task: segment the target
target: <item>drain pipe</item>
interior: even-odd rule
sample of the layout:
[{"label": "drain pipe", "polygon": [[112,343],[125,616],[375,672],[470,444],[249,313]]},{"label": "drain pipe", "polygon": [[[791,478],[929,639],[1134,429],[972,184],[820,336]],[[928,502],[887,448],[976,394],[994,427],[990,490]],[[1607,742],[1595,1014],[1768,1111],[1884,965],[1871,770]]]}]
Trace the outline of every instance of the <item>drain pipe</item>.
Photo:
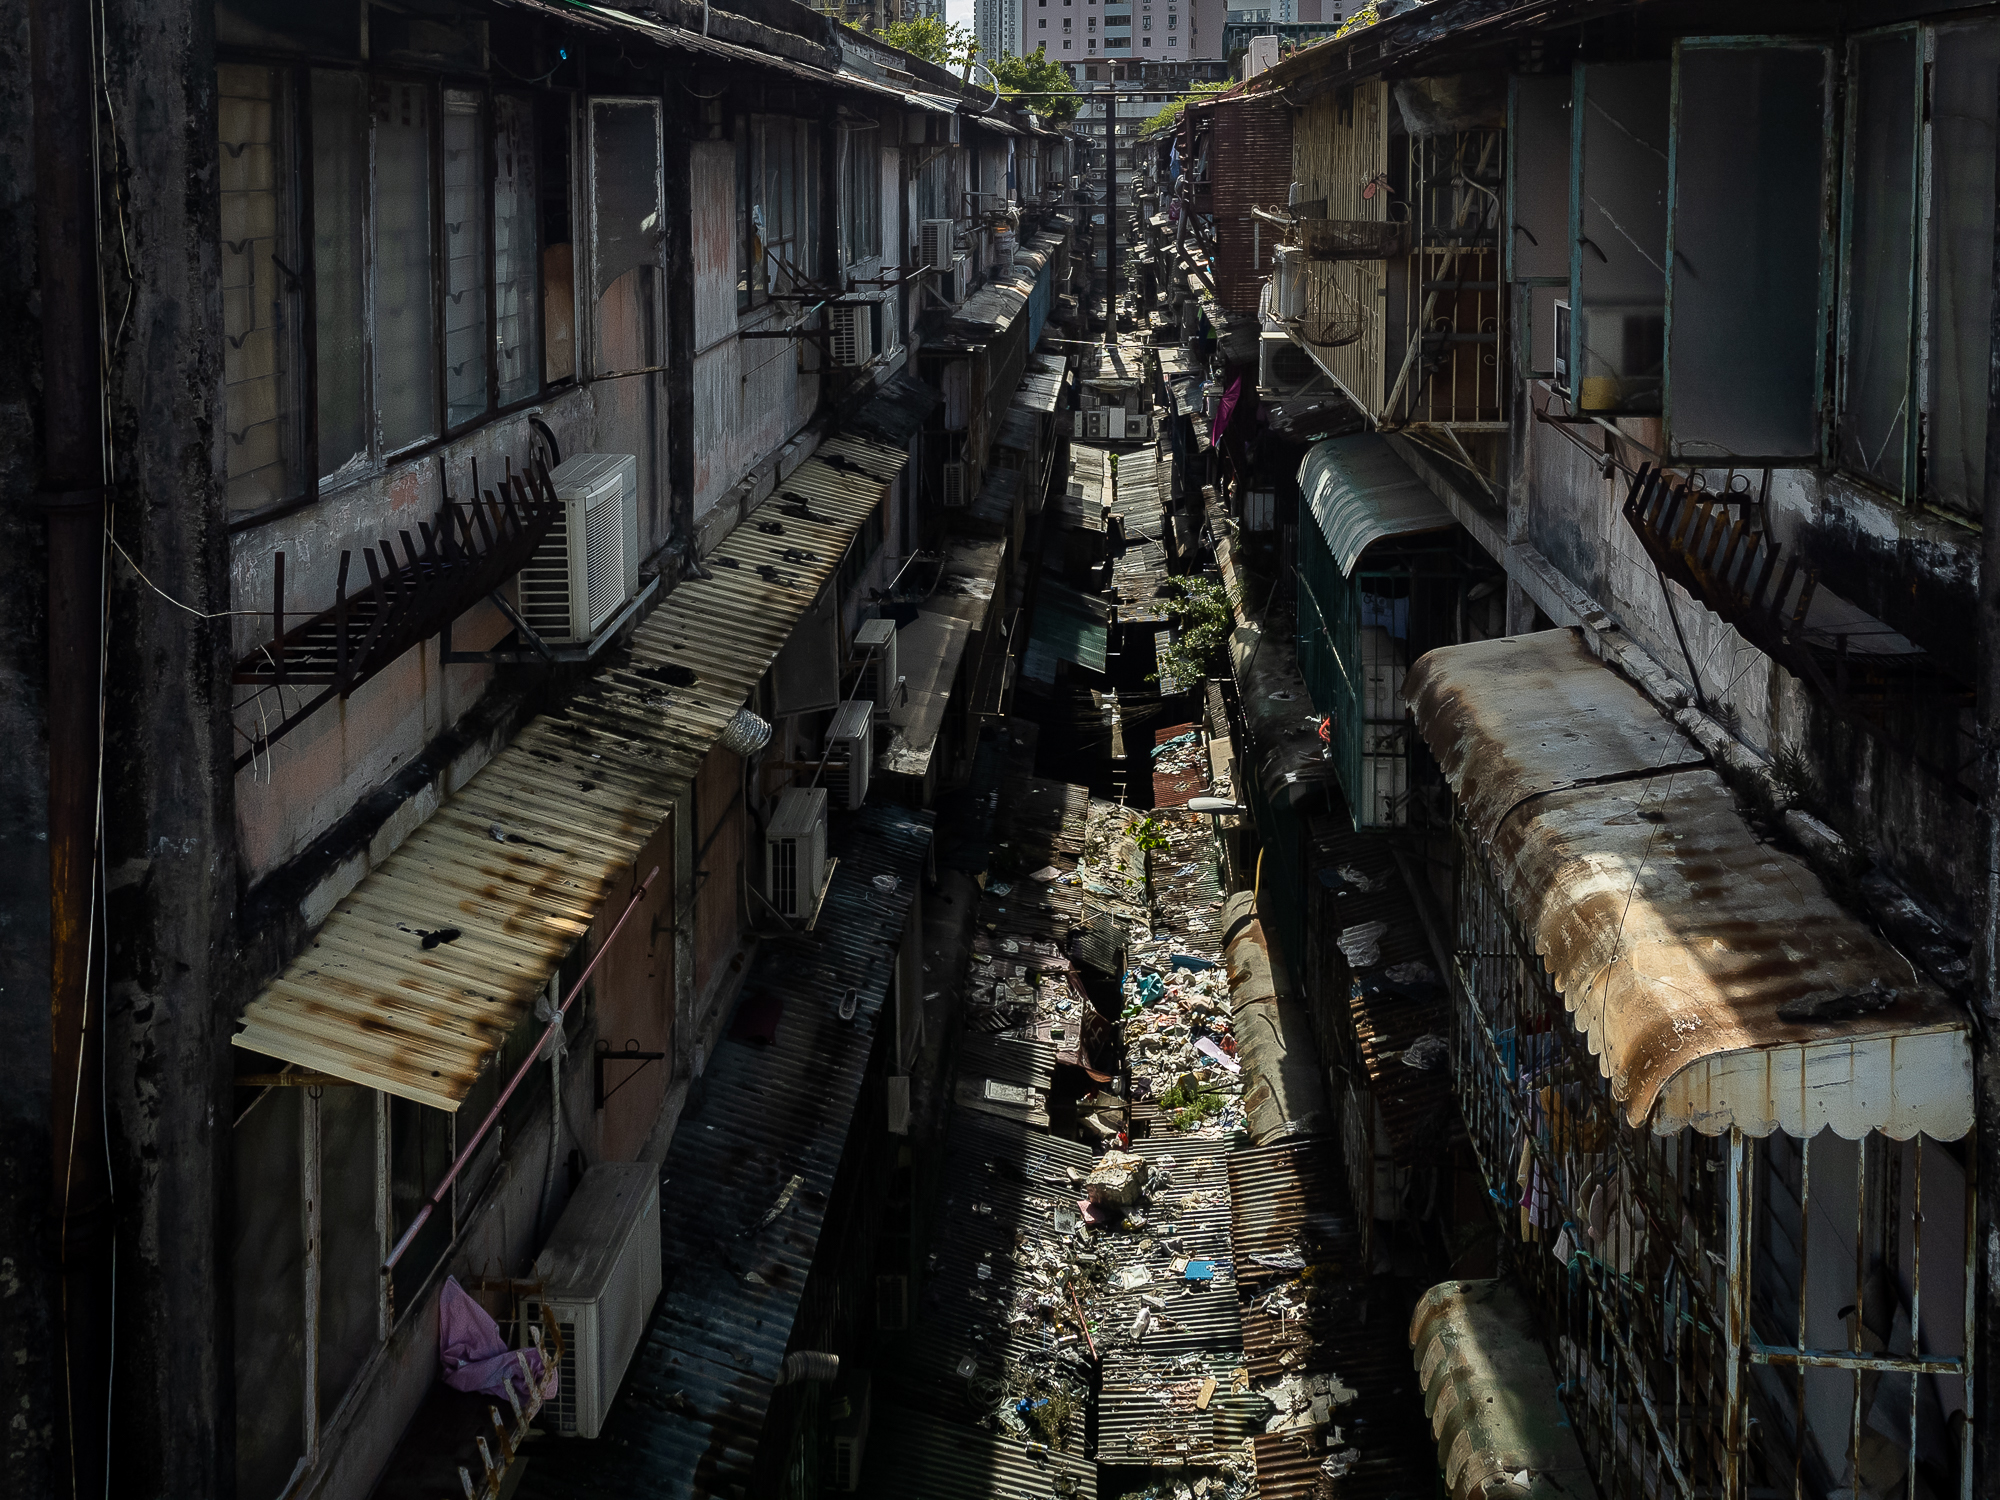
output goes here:
[{"label": "drain pipe", "polygon": [[111,1307],[112,1201],[103,1125],[102,1009],[93,1014],[93,958],[97,839],[104,520],[106,504],[100,298],[96,275],[96,111],[87,8],[64,0],[32,0],[28,8],[35,146],[35,203],[41,319],[43,468],[38,501],[46,517],[51,991],[52,1258],[61,1284],[49,1292],[58,1327],[54,1382],[57,1472],[69,1471],[61,1492],[80,1497],[102,1495],[107,1485]]}]

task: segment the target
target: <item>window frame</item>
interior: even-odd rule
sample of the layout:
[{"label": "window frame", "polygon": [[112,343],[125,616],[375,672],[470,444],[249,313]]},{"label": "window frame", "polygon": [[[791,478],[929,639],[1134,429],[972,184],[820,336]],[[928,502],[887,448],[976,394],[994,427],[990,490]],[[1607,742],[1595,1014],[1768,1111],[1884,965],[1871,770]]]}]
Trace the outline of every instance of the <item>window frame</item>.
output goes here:
[{"label": "window frame", "polygon": [[[214,65],[267,68],[280,80],[290,157],[283,231],[296,241],[301,304],[291,357],[299,361],[298,475],[282,500],[230,512],[225,525],[232,534],[282,518],[379,476],[577,383],[575,374],[550,382],[544,365],[547,338],[541,268],[541,224],[538,210],[525,217],[535,239],[529,253],[537,350],[532,391],[509,402],[500,401],[495,205],[497,100],[506,95],[526,110],[530,142],[538,138],[544,111],[560,108],[574,131],[576,97],[572,90],[512,87],[487,75],[422,70],[218,47]],[[423,88],[431,113],[427,148],[433,187],[429,208],[432,242],[429,270],[434,421],[431,435],[392,449],[383,442],[376,364],[378,264],[374,245],[379,212],[373,91],[381,83]],[[313,94],[314,75],[350,75],[360,80],[363,118],[358,145],[368,172],[368,190],[359,207],[362,423],[365,445],[337,474],[322,474],[318,321]],[[475,191],[482,220],[483,241],[485,402],[481,411],[455,423],[448,420],[443,109],[447,90],[477,95],[477,134],[481,155]],[[574,163],[565,190],[575,199]]]}]

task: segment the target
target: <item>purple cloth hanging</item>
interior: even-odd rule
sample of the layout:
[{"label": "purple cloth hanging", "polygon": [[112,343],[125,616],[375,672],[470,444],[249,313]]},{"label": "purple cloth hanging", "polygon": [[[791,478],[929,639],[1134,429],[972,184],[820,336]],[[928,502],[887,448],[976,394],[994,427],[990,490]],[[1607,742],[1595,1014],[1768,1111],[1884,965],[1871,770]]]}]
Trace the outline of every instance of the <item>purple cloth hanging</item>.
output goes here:
[{"label": "purple cloth hanging", "polygon": [[[538,1392],[529,1389],[516,1352],[508,1348],[494,1319],[461,1287],[454,1277],[448,1277],[440,1293],[440,1353],[444,1382],[456,1390],[490,1395],[504,1399],[510,1382],[525,1407],[534,1401]],[[546,1364],[539,1349],[527,1349],[524,1354],[543,1401],[556,1394],[558,1377]]]}]

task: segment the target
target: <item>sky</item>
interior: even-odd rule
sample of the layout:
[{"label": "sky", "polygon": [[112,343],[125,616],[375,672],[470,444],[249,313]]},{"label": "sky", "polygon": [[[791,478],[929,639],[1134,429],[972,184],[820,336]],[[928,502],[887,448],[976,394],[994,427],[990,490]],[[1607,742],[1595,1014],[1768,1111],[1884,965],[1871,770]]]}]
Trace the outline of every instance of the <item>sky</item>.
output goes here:
[{"label": "sky", "polygon": [[975,0],[947,0],[946,9],[946,17],[950,23],[964,26],[968,29],[972,29],[974,24],[974,12]]}]

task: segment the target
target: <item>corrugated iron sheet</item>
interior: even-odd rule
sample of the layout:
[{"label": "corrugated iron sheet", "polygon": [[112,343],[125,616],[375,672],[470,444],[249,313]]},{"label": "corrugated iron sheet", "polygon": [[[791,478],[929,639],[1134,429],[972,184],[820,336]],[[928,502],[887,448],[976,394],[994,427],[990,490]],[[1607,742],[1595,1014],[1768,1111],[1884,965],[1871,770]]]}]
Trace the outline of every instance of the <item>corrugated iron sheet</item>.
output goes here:
[{"label": "corrugated iron sheet", "polygon": [[905,695],[889,709],[890,739],[877,758],[878,768],[889,774],[922,777],[928,773],[959,667],[972,629],[964,620],[920,609],[916,619],[898,629],[897,661]]},{"label": "corrugated iron sheet", "polygon": [[1973,1105],[1968,1023],[1962,1010],[1918,977],[1910,962],[1834,902],[1805,862],[1751,836],[1723,782],[1632,685],[1590,655],[1576,632],[1561,630],[1437,650],[1418,661],[1408,684],[1417,724],[1454,788],[1512,910],[1531,936],[1634,1127],[1787,1133],[1808,1137],[1829,1126],[1849,1140],[1872,1131],[1956,1140],[1971,1128]]},{"label": "corrugated iron sheet", "polygon": [[1388,537],[1444,530],[1458,523],[1405,461],[1378,434],[1368,433],[1328,439],[1312,445],[1300,467],[1299,480],[1306,505],[1320,528],[1343,575],[1350,575],[1363,552],[1373,543]]},{"label": "corrugated iron sheet", "polygon": [[1034,1452],[1018,1442],[901,1406],[891,1406],[877,1411],[863,1467],[861,1493],[870,1500],[1097,1500],[1097,1466],[1079,1453]]},{"label": "corrugated iron sheet", "polygon": [[[745,982],[743,1003],[775,996],[782,1009],[771,1045],[724,1039],[678,1122],[661,1175],[664,1290],[598,1439],[539,1449],[523,1480],[522,1500],[571,1500],[617,1494],[632,1500],[684,1500],[744,1496],[771,1395],[814,1264],[895,962],[892,940],[903,931],[931,838],[930,816],[893,807],[836,816],[830,851],[840,858],[812,939],[765,945]],[[837,1013],[848,988],[858,991],[855,1017],[844,1023]],[[886,895],[872,884],[877,875],[895,876],[897,888]]]},{"label": "corrugated iron sheet", "polygon": [[[1213,1465],[1227,1442],[1217,1431],[1217,1419],[1241,1362],[1237,1355],[1191,1354],[1173,1357],[1120,1351],[1108,1355],[1103,1364],[1098,1409],[1097,1461],[1103,1465],[1127,1466],[1204,1467]],[[1196,1406],[1205,1379],[1217,1381],[1206,1408]]]},{"label": "corrugated iron sheet", "polygon": [[1112,489],[1111,513],[1120,523],[1124,545],[1112,562],[1112,591],[1116,598],[1120,623],[1159,626],[1168,623],[1169,615],[1160,593],[1168,573],[1165,539],[1162,474],[1156,453],[1148,448],[1121,455]]},{"label": "corrugated iron sheet", "polygon": [[[1452,1500],[1474,1500],[1489,1493],[1488,1485],[1521,1500],[1571,1500],[1594,1492],[1591,1474],[1560,1396],[1535,1317],[1525,1300],[1505,1281],[1447,1281],[1429,1289],[1418,1303],[1409,1328],[1409,1346],[1436,1442],[1438,1462]],[[1523,1469],[1529,1474],[1525,1484],[1511,1481]]]},{"label": "corrugated iron sheet", "polygon": [[1257,310],[1262,281],[1270,275],[1278,238],[1275,226],[1253,219],[1251,208],[1281,209],[1288,201],[1292,174],[1292,111],[1284,101],[1267,97],[1230,98],[1212,107],[1213,131],[1209,151],[1214,226],[1217,246],[1214,268],[1216,291],[1225,310],[1248,317]]},{"label": "corrugated iron sheet", "polygon": [[[539,717],[336,906],[311,943],[244,1011],[235,1045],[441,1109],[454,1110],[596,915],[630,888],[639,851],[833,572],[864,518],[882,502],[887,486],[866,472],[813,458],[804,463],[756,513],[783,522],[783,536],[741,524],[707,561],[714,579],[684,581],[564,707]],[[698,674],[691,686],[670,685],[665,670],[685,667]],[[849,438],[886,467],[901,455]],[[454,934],[426,948],[430,934]]]}]

